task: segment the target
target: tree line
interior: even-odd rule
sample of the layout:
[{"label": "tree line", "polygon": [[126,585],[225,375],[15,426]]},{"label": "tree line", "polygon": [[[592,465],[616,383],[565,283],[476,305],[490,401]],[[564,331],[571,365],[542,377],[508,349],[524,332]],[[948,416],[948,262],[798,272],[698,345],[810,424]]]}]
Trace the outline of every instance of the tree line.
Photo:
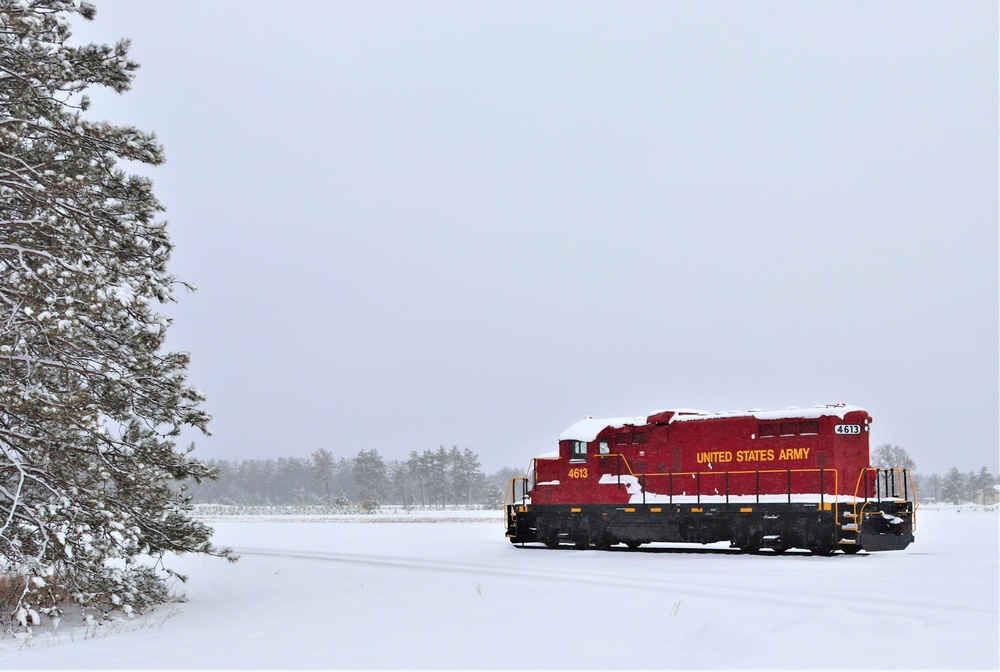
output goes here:
[{"label": "tree line", "polygon": [[914,477],[915,482],[914,486],[921,500],[925,501],[930,500],[958,504],[968,502],[984,504],[994,504],[998,502],[998,480],[984,465],[979,472],[971,471],[964,473],[956,467],[952,467],[944,476],[933,474],[926,476],[918,475]]},{"label": "tree line", "polygon": [[1000,496],[996,487],[1000,482],[1000,478],[991,474],[987,467],[983,466],[978,472],[972,471],[965,473],[954,466],[943,476],[937,474],[923,475],[915,472],[917,466],[915,461],[903,447],[883,443],[872,450],[871,457],[872,466],[883,468],[899,467],[909,469],[912,475],[917,496],[922,501],[939,501],[957,504],[968,502],[984,504],[996,504]]},{"label": "tree line", "polygon": [[443,508],[450,505],[501,509],[504,493],[511,478],[523,475],[522,471],[508,467],[491,474],[483,473],[478,455],[472,449],[440,446],[437,450],[411,451],[407,460],[386,460],[377,449],[362,450],[352,457],[336,457],[326,448],[319,448],[308,457],[288,457],[236,460],[210,460],[207,464],[218,472],[218,479],[185,484],[193,503],[243,505],[323,505],[372,511],[385,504],[417,508]]}]

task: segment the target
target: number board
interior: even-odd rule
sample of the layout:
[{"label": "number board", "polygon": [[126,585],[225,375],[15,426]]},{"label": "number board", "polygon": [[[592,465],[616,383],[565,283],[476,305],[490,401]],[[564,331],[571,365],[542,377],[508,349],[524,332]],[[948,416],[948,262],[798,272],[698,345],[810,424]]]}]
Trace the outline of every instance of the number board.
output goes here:
[{"label": "number board", "polygon": [[857,424],[837,424],[835,427],[835,433],[839,435],[856,435],[861,434],[861,426]]}]

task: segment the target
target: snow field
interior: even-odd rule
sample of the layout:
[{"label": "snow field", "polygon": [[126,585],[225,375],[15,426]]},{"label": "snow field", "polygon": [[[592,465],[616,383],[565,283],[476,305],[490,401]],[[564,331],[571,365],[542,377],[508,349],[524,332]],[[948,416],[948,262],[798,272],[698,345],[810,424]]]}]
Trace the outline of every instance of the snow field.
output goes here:
[{"label": "snow field", "polygon": [[183,590],[190,600],[91,634],[64,625],[56,635],[37,634],[29,643],[0,639],[0,667],[9,668],[534,668],[845,668],[886,669],[1000,667],[1000,624],[998,600],[998,512],[969,507],[920,508],[916,543],[903,552],[824,558],[792,553],[780,557],[735,555],[723,544],[700,546],[653,545],[637,552],[518,549],[504,539],[502,522],[475,522],[352,524],[256,521],[240,518],[215,522],[218,543],[235,546],[244,556],[236,565],[203,556],[178,558],[173,565],[192,577]]}]

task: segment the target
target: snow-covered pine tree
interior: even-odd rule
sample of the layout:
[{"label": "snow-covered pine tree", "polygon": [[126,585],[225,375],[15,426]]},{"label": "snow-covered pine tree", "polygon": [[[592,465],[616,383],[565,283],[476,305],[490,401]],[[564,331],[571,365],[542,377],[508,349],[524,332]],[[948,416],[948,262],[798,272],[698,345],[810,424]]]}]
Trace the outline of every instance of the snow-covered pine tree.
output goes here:
[{"label": "snow-covered pine tree", "polygon": [[482,473],[478,455],[469,448],[459,451],[456,445],[449,452],[451,481],[453,485],[453,495],[456,506],[461,505],[472,506],[474,494],[481,489],[484,477]]},{"label": "snow-covered pine tree", "polygon": [[957,467],[953,467],[945,474],[941,484],[941,491],[940,495],[943,500],[956,504],[962,503],[967,500],[968,481],[967,477],[960,472]]},{"label": "snow-covered pine tree", "polygon": [[354,462],[353,473],[360,492],[360,506],[367,512],[372,512],[379,508],[388,485],[388,476],[386,466],[383,459],[376,448],[367,451],[363,449],[359,452]]},{"label": "snow-covered pine tree", "polygon": [[124,172],[118,163],[125,160],[157,165],[163,161],[163,151],[152,134],[86,118],[88,86],[106,86],[121,94],[129,88],[137,65],[127,57],[128,44],[69,46],[71,17],[93,18],[96,10],[89,3],[57,0],[0,0],[0,347],[0,575],[20,586],[10,608],[8,628],[28,628],[45,616],[55,617],[69,600],[90,614],[116,608],[130,613],[167,600],[165,554],[191,552],[231,556],[231,550],[212,547],[209,527],[191,518],[189,500],[175,484],[213,476],[212,469],[177,449],[174,441],[184,426],[208,430],[202,395],[186,381],[187,354],[163,351],[168,320],[154,307],[174,300],[175,279],[166,268],[172,247],[149,179]]},{"label": "snow-covered pine tree", "polygon": [[333,497],[331,487],[336,468],[336,462],[331,451],[321,447],[311,454],[312,465],[316,478],[324,485],[325,498],[324,503],[330,504]]},{"label": "snow-covered pine tree", "polygon": [[975,488],[975,493],[978,501],[984,505],[995,503],[996,499],[997,491],[995,487],[996,483],[996,478],[991,474],[986,466],[983,466],[978,474],[976,474],[974,482]]}]

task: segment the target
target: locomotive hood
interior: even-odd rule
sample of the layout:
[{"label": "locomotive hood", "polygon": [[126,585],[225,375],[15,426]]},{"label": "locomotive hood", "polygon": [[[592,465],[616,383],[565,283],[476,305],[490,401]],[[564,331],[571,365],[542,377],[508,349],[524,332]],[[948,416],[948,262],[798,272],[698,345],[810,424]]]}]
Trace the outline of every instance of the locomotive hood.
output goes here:
[{"label": "locomotive hood", "polygon": [[712,412],[689,409],[657,410],[646,416],[605,418],[601,419],[588,417],[571,425],[559,436],[559,440],[594,441],[599,433],[607,427],[620,428],[626,426],[640,426],[648,424],[651,420],[658,423],[664,422],[668,423],[694,421],[725,418],[754,417],[760,420],[779,420],[787,418],[819,418],[825,416],[832,416],[842,418],[848,413],[856,411],[865,411],[861,407],[843,404],[817,405],[810,409],[792,407],[779,411],[764,411],[757,409],[746,411]]}]

